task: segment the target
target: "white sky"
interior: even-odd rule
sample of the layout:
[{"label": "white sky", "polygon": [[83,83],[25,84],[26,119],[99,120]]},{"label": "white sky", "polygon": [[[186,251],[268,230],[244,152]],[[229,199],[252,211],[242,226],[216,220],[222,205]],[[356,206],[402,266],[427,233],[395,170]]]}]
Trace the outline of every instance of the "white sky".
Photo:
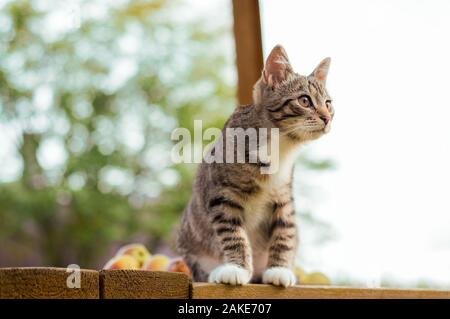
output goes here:
[{"label": "white sky", "polygon": [[275,44],[279,43],[285,46],[295,70],[302,74],[309,74],[320,60],[327,56],[333,58],[327,85],[333,98],[336,115],[330,135],[306,147],[313,153],[336,161],[337,169],[333,172],[321,173],[310,178],[323,192],[315,196],[315,213],[331,224],[337,233],[337,238],[325,245],[315,247],[302,237],[305,267],[321,270],[333,277],[350,276],[361,280],[370,286],[377,285],[381,277],[390,277],[399,282],[412,283],[421,279],[430,280],[440,285],[450,286],[450,129],[449,121],[450,113],[449,79],[450,71],[450,1],[443,0],[427,1],[411,0],[381,1],[359,0],[271,1],[263,0],[262,5],[262,19],[265,57]]}]

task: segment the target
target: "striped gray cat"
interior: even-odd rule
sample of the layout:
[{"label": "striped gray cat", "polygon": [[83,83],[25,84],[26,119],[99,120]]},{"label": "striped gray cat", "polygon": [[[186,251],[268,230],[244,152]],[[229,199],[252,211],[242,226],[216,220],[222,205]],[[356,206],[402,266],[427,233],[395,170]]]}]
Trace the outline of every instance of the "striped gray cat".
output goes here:
[{"label": "striped gray cat", "polygon": [[[261,78],[255,83],[252,105],[238,107],[227,121],[224,128],[233,128],[278,129],[279,146],[278,153],[279,168],[271,174],[263,174],[261,169],[274,163],[261,161],[251,162],[247,161],[250,150],[247,143],[245,147],[246,163],[236,163],[204,162],[200,165],[193,188],[192,197],[184,212],[179,233],[177,244],[179,251],[191,269],[195,281],[205,281],[237,285],[252,282],[262,282],[285,287],[295,285],[296,278],[292,270],[296,253],[298,240],[292,191],[292,179],[295,155],[300,145],[305,142],[316,139],[329,131],[334,113],[329,95],[325,87],[330,62],[329,58],[324,59],[309,76],[302,76],[293,71],[285,50],[278,44],[267,58]],[[213,153],[225,149],[227,134],[222,134],[223,140],[212,147]],[[257,148],[268,144],[258,140]]]}]

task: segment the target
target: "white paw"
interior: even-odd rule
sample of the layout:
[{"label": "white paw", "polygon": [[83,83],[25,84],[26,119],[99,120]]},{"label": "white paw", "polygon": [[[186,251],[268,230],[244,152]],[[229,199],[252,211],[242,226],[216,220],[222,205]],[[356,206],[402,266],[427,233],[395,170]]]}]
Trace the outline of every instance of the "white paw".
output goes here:
[{"label": "white paw", "polygon": [[267,284],[271,284],[279,286],[289,287],[295,285],[297,280],[295,275],[291,269],[283,267],[273,267],[266,270],[263,275],[263,283]]},{"label": "white paw", "polygon": [[231,264],[224,264],[216,268],[210,273],[208,281],[214,283],[221,283],[235,285],[240,285],[245,284],[249,282],[251,278],[250,272],[247,270],[237,265]]}]

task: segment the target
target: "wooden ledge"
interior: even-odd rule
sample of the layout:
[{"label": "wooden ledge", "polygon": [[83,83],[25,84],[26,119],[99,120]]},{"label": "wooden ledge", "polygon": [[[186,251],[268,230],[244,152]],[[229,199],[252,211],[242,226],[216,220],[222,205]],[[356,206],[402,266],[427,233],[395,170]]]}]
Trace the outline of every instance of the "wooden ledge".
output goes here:
[{"label": "wooden ledge", "polygon": [[0,299],[99,299],[99,276],[97,271],[91,270],[80,270],[80,288],[69,288],[67,285],[67,280],[70,274],[65,268],[4,268],[0,270]]},{"label": "wooden ledge", "polygon": [[220,284],[198,283],[194,283],[192,289],[191,299],[401,299],[422,299],[426,298],[443,299],[450,299],[450,291],[415,289],[410,290],[379,288],[372,289],[366,288],[353,288],[341,287],[319,286],[298,286],[287,288],[276,287],[271,285],[252,284],[241,286],[233,286]]},{"label": "wooden ledge", "polygon": [[159,272],[140,270],[103,270],[99,272],[94,270],[80,270],[80,288],[71,288],[67,285],[69,276],[74,273],[69,272],[64,268],[5,268],[0,270],[0,299],[29,299],[33,298],[48,299],[78,299],[82,298],[89,299],[166,299],[171,298],[186,299],[190,298],[197,299],[339,299],[397,299],[401,298],[416,299],[428,298],[439,299],[450,299],[450,291],[418,289],[358,288],[319,286],[298,286],[287,288],[282,288],[269,285],[258,285],[252,284],[241,286],[232,286],[219,284],[199,283],[192,283],[186,274],[180,273]]},{"label": "wooden ledge", "polygon": [[100,273],[100,296],[104,299],[170,299],[174,298],[179,299],[189,299],[190,279],[185,273],[175,273],[154,271],[136,270],[102,270]]}]

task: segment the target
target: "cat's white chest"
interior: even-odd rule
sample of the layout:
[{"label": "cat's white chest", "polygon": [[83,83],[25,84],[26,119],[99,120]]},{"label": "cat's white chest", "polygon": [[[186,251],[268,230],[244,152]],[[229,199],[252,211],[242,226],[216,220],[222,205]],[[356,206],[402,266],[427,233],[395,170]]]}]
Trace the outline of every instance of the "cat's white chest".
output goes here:
[{"label": "cat's white chest", "polygon": [[249,229],[256,228],[263,222],[270,217],[270,213],[272,212],[272,205],[283,192],[285,192],[286,187],[291,181],[293,162],[291,163],[285,163],[276,173],[272,174],[265,180],[260,183],[260,191],[255,195],[248,199],[244,206],[244,211],[246,224]]},{"label": "cat's white chest", "polygon": [[253,225],[257,224],[257,221],[267,217],[267,212],[271,210],[271,205],[282,193],[286,191],[286,186],[291,183],[292,176],[292,172],[296,155],[296,149],[288,147],[280,147],[280,153],[278,158],[277,169],[272,174],[268,174],[266,178],[258,183],[260,190],[257,194],[248,199],[244,207],[246,220],[256,221]]},{"label": "cat's white chest", "polygon": [[248,199],[244,206],[245,225],[253,253],[253,263],[255,275],[261,274],[264,270],[267,264],[268,252],[268,241],[267,234],[263,234],[264,225],[269,225],[273,209],[273,203],[286,196],[286,192],[290,191],[289,184],[291,183],[292,171],[296,154],[295,150],[285,150],[285,152],[280,154],[280,158],[278,170],[259,183],[260,191],[255,195]]}]

